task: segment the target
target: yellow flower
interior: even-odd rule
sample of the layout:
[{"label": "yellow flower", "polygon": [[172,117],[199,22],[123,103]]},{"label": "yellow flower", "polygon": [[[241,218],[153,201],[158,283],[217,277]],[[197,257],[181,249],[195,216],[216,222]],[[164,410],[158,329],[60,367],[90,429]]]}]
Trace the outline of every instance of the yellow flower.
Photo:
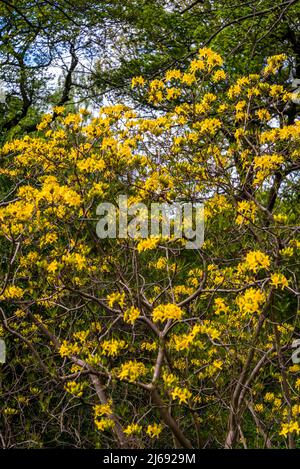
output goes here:
[{"label": "yellow flower", "polygon": [[80,115],[78,114],[69,113],[64,119],[64,124],[67,126],[72,126],[74,130],[77,130],[79,127],[79,125],[82,121],[82,119]]},{"label": "yellow flower", "polygon": [[55,261],[50,262],[47,267],[47,271],[51,274],[53,274],[59,269],[60,265],[58,261],[54,260]]},{"label": "yellow flower", "polygon": [[153,90],[160,90],[165,88],[165,84],[163,83],[164,82],[158,79],[155,79],[150,82],[150,89]]},{"label": "yellow flower", "polygon": [[[294,416],[298,416],[300,413],[300,404],[296,404],[292,406],[292,415]],[[300,388],[300,382],[298,388],[299,390]]]},{"label": "yellow flower", "polygon": [[87,330],[83,331],[78,331],[73,334],[73,337],[83,343],[87,341],[86,340],[89,334],[89,331]]},{"label": "yellow flower", "polygon": [[119,354],[121,350],[125,349],[127,346],[126,342],[124,340],[120,340],[116,339],[112,339],[103,341],[100,345],[102,355],[112,356],[114,357]]},{"label": "yellow flower", "polygon": [[182,312],[181,308],[174,304],[163,304],[156,307],[153,311],[152,315],[154,322],[159,322],[157,321],[163,322],[168,319],[179,320],[181,319],[183,315],[183,310]]},{"label": "yellow flower", "polygon": [[131,424],[129,425],[123,430],[126,435],[129,436],[133,434],[139,434],[141,432],[142,428],[142,426],[135,423],[136,424]]},{"label": "yellow flower", "polygon": [[83,255],[79,253],[73,252],[62,256],[62,262],[63,262],[68,265],[73,266],[76,270],[81,271],[85,269],[87,265],[87,258]]},{"label": "yellow flower", "polygon": [[77,383],[74,381],[69,381],[64,387],[65,390],[69,393],[77,397],[81,397],[83,394],[84,384],[82,383]]},{"label": "yellow flower", "polygon": [[170,81],[174,79],[178,79],[177,80],[181,78],[181,72],[179,70],[175,69],[173,70],[168,70],[165,75],[165,79],[168,81]]},{"label": "yellow flower", "polygon": [[275,222],[283,224],[287,222],[288,218],[289,217],[285,214],[274,214],[273,217],[274,215],[274,220]]},{"label": "yellow flower", "polygon": [[273,403],[274,407],[278,409],[279,408],[280,408],[282,404],[282,400],[279,398],[275,398]]},{"label": "yellow flower", "polygon": [[188,399],[191,398],[192,394],[187,388],[182,388],[177,386],[177,387],[173,388],[175,389],[171,392],[171,396],[173,400],[178,399],[180,404],[184,403],[187,404],[188,404]]},{"label": "yellow flower", "polygon": [[263,121],[267,121],[270,120],[271,116],[268,110],[266,109],[258,109],[260,110],[256,111],[256,115],[258,116],[259,120]]},{"label": "yellow flower", "polygon": [[255,411],[261,413],[259,412],[263,412],[264,408],[263,404],[259,403],[261,404],[256,404],[254,407],[254,409]]},{"label": "yellow flower", "polygon": [[102,432],[106,430],[109,430],[115,426],[115,424],[113,420],[108,418],[103,418],[99,419],[95,419],[94,421],[96,426],[98,430]]},{"label": "yellow flower", "polygon": [[157,343],[155,342],[142,342],[141,347],[142,350],[146,350],[150,352],[153,351],[157,350]]},{"label": "yellow flower", "polygon": [[205,65],[203,61],[204,60],[195,59],[190,63],[189,69],[191,72],[192,73],[196,73],[194,72],[200,71],[205,69]]},{"label": "yellow flower", "polygon": [[219,359],[215,360],[214,360],[212,364],[213,367],[217,370],[221,370],[223,367],[223,362]]},{"label": "yellow flower", "polygon": [[24,293],[23,289],[17,286],[13,285],[8,285],[4,291],[4,293],[0,296],[0,300],[9,299],[21,299],[24,294]]},{"label": "yellow flower", "polygon": [[194,342],[195,344],[195,338],[198,334],[202,332],[206,332],[206,329],[202,326],[196,324],[188,334],[176,335],[173,336],[172,340],[174,341],[175,349],[178,351],[184,350],[189,348]]},{"label": "yellow flower", "polygon": [[264,399],[267,402],[272,402],[275,398],[274,393],[271,393],[269,392],[265,394]]},{"label": "yellow flower", "polygon": [[226,104],[221,104],[218,108],[218,112],[220,113],[224,113],[228,108],[228,105]]},{"label": "yellow flower", "polygon": [[17,409],[10,407],[5,407],[3,410],[4,415],[14,415],[18,413],[19,411]]},{"label": "yellow flower", "polygon": [[224,70],[219,70],[215,72],[212,78],[212,79],[214,82],[218,82],[226,79],[226,74]]},{"label": "yellow flower", "polygon": [[237,83],[236,84],[231,86],[228,91],[228,97],[231,99],[235,97],[235,96],[239,96],[241,92],[241,85]]},{"label": "yellow flower", "polygon": [[196,78],[194,74],[192,73],[183,73],[182,77],[181,78],[181,83],[185,84],[189,86],[196,82]]},{"label": "yellow flower", "polygon": [[138,252],[141,252],[147,250],[151,250],[157,247],[158,244],[160,240],[160,238],[156,237],[152,237],[154,238],[149,238],[141,240],[138,244],[137,247]]},{"label": "yellow flower", "polygon": [[212,136],[216,134],[217,130],[221,129],[222,124],[220,120],[216,118],[207,118],[200,122],[194,124],[194,128],[198,130],[199,130],[200,133],[207,133]]},{"label": "yellow flower", "polygon": [[275,288],[279,288],[281,285],[281,289],[283,289],[288,286],[288,281],[285,276],[281,273],[275,273],[271,275],[271,285],[275,286]]},{"label": "yellow flower", "polygon": [[272,175],[273,171],[279,167],[284,161],[284,157],[282,155],[274,154],[271,155],[267,154],[268,155],[256,156],[254,159],[254,168],[256,171],[256,176],[254,180],[254,184],[259,184],[263,182],[266,177]]},{"label": "yellow flower", "polygon": [[154,423],[155,424],[149,425],[148,425],[146,433],[151,437],[149,438],[158,438],[163,429],[162,425]]},{"label": "yellow flower", "polygon": [[281,54],[269,57],[268,57],[267,61],[267,65],[264,70],[263,73],[265,76],[269,74],[275,74],[279,69],[282,65],[284,61],[288,57],[284,54]]},{"label": "yellow flower", "polygon": [[145,83],[145,81],[143,77],[141,76],[136,76],[138,77],[134,77],[131,82],[131,87],[134,88],[138,86],[143,86]]},{"label": "yellow flower", "polygon": [[250,270],[255,273],[259,270],[262,269],[268,269],[270,266],[270,259],[267,255],[260,251],[251,251],[246,254],[245,264],[246,268]]},{"label": "yellow flower", "polygon": [[132,306],[124,312],[124,320],[125,322],[133,324],[139,317],[140,316],[140,312],[139,309],[133,306]]},{"label": "yellow flower", "polygon": [[67,340],[64,340],[59,350],[59,353],[61,357],[67,357],[69,356],[78,354],[80,350],[78,345],[69,343]]},{"label": "yellow flower", "polygon": [[45,130],[49,125],[52,121],[53,117],[52,114],[44,114],[41,121],[37,126],[37,130]]},{"label": "yellow flower", "polygon": [[236,301],[239,307],[240,311],[244,314],[251,313],[255,313],[259,312],[261,306],[265,301],[266,297],[265,293],[257,289],[253,288],[248,288],[244,294],[239,296]]},{"label": "yellow flower", "polygon": [[94,414],[95,418],[104,416],[105,415],[107,416],[112,415],[112,401],[110,401],[105,404],[101,404],[97,405],[94,406]]},{"label": "yellow flower", "polygon": [[169,100],[175,99],[180,96],[181,92],[180,89],[172,87],[173,88],[167,88],[166,93],[166,99]]},{"label": "yellow flower", "polygon": [[234,135],[236,140],[239,141],[240,141],[243,136],[245,135],[245,131],[244,128],[240,128],[236,129],[236,130]]},{"label": "yellow flower", "polygon": [[203,334],[207,333],[206,334],[211,337],[212,340],[219,339],[220,335],[221,335],[221,331],[215,327],[210,326],[210,322],[208,321],[204,321],[203,325],[201,327],[201,331],[199,331]]},{"label": "yellow flower", "polygon": [[295,364],[293,365],[288,368],[289,372],[294,373],[298,373],[300,370],[300,366],[299,364]]},{"label": "yellow flower", "polygon": [[238,202],[237,212],[239,213],[236,219],[236,223],[240,225],[243,224],[249,224],[250,222],[254,222],[256,213],[257,212],[257,208],[254,202],[250,201],[243,200],[243,201]]},{"label": "yellow flower", "polygon": [[171,373],[164,372],[162,377],[165,385],[168,387],[170,387],[177,383],[178,381],[178,377]]},{"label": "yellow flower", "polygon": [[291,421],[291,422],[283,424],[282,425],[279,435],[284,435],[282,436],[287,437],[289,433],[293,433],[294,431],[298,436],[300,433],[300,428],[298,422],[294,421],[295,422]]},{"label": "yellow flower", "polygon": [[204,47],[206,48],[201,48],[199,51],[199,57],[204,59],[206,63],[208,70],[211,70],[213,67],[218,66],[222,66],[223,62],[223,60],[219,54],[215,52],[212,49]]},{"label": "yellow flower", "polygon": [[63,114],[65,110],[65,107],[63,106],[57,106],[53,107],[53,112],[58,115]]},{"label": "yellow flower", "polygon": [[113,304],[117,304],[122,308],[123,308],[125,300],[125,294],[124,292],[122,293],[117,292],[113,293],[109,294],[111,295],[107,295],[108,305],[108,306],[112,308],[115,305]]},{"label": "yellow flower", "polygon": [[280,99],[284,101],[288,101],[290,97],[289,93],[288,93],[282,85],[280,85],[274,84],[270,86],[270,90],[269,93],[271,97]]},{"label": "yellow flower", "polygon": [[147,370],[145,366],[142,362],[133,361],[129,361],[123,364],[122,364],[119,371],[118,376],[121,379],[127,379],[132,382],[132,381],[136,381],[140,376],[144,376],[147,372]]},{"label": "yellow flower", "polygon": [[221,298],[217,298],[214,300],[215,308],[215,313],[218,314],[222,313],[227,313],[230,307],[226,306],[225,301]]},{"label": "yellow flower", "polygon": [[164,257],[160,257],[157,261],[157,262],[152,265],[154,265],[156,269],[162,269],[162,270],[166,269],[167,263],[167,259]]},{"label": "yellow flower", "polygon": [[105,166],[105,162],[101,157],[100,159],[95,157],[90,157],[83,160],[81,160],[77,161],[77,166],[80,171],[93,173],[96,171],[100,171],[104,170]]},{"label": "yellow flower", "polygon": [[287,247],[279,251],[282,256],[287,257],[291,257],[293,255],[294,251],[292,247]]}]

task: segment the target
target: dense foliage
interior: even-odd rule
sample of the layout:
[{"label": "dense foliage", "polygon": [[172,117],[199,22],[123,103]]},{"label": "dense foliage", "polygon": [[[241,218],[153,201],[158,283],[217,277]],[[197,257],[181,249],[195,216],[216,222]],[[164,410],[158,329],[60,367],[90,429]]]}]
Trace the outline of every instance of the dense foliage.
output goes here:
[{"label": "dense foliage", "polygon": [[[22,46],[38,48],[37,38],[52,37],[63,49],[68,40],[74,60],[54,94],[39,81],[38,55],[30,61],[24,52],[17,80],[21,96],[9,92],[2,120],[2,145],[0,149],[0,321],[0,336],[7,345],[7,364],[0,364],[1,394],[0,440],[2,447],[155,448],[300,448],[300,365],[292,362],[293,340],[299,338],[299,174],[300,164],[298,107],[290,85],[290,76],[297,71],[298,57],[289,46],[279,48],[288,23],[281,24],[278,42],[257,38],[259,26],[265,30],[279,10],[282,19],[297,2],[248,2],[238,10],[232,2],[181,2],[149,2],[149,9],[135,7],[146,2],[100,2],[103,22],[110,32],[121,23],[129,35],[119,33],[122,46],[115,59],[121,61],[111,73],[113,91],[96,111],[90,105],[88,89],[99,94],[108,74],[95,65],[93,82],[82,82],[83,105],[76,101],[72,74],[77,66],[76,40],[86,52],[89,46],[88,21],[97,29],[99,9],[90,9],[84,18],[80,1],[69,18],[49,2],[37,2],[27,17],[29,2],[13,2],[9,10],[14,20],[0,26],[11,36],[9,53],[17,58]],[[186,249],[185,238],[165,237],[98,239],[96,207],[102,202],[111,202],[117,207],[119,195],[128,195],[130,205],[141,202],[149,207],[152,202],[205,201],[205,241],[200,249]],[[205,13],[218,31],[228,8],[232,24],[237,24],[234,34],[224,27],[217,36],[216,49],[223,48],[224,58],[212,48],[202,47],[178,63],[192,43],[210,42],[204,21],[202,26],[198,17]],[[145,49],[158,8],[162,12],[152,41],[172,31],[174,36],[161,54],[154,43],[149,63]],[[230,51],[234,51],[251,19],[252,31],[238,49],[241,59],[236,66]],[[140,52],[135,68],[125,58],[129,46]],[[251,33],[258,44],[254,58],[251,54]],[[175,45],[180,38],[189,44],[178,45],[174,64]],[[255,17],[256,3],[266,12]],[[27,23],[28,30],[20,30],[16,22]],[[235,15],[250,17],[235,22]],[[105,54],[115,51],[110,42]],[[21,36],[31,33],[31,43]],[[7,2],[2,2],[0,9],[7,9]],[[71,25],[78,21],[78,31]],[[118,80],[124,71],[125,81]]]}]

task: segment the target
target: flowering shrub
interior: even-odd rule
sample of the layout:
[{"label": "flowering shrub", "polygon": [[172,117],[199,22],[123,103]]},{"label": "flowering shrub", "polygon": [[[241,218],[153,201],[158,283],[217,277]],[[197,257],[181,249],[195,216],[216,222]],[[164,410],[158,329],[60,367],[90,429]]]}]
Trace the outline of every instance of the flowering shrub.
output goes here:
[{"label": "flowering shrub", "polygon": [[[177,444],[185,448],[208,446],[295,447],[299,433],[299,365],[291,364],[291,343],[299,326],[297,277],[299,261],[300,238],[296,223],[299,212],[296,195],[298,179],[300,121],[289,122],[290,93],[276,81],[277,73],[286,58],[282,55],[270,58],[261,74],[240,77],[231,84],[221,57],[210,49],[201,49],[186,71],[168,70],[164,77],[148,82],[142,77],[133,78],[132,87],[152,106],[153,112],[146,116],[124,104],[103,107],[95,117],[85,110],[70,114],[63,108],[44,116],[35,135],[7,142],[1,149],[1,177],[5,182],[0,210],[0,231],[2,255],[0,301],[2,320],[1,336],[25,349],[26,355],[15,354],[14,361],[25,370],[30,363],[31,376],[27,391],[33,404],[40,399],[48,413],[50,403],[40,395],[39,376],[48,372],[57,402],[77,399],[91,405],[85,407],[82,421],[95,419],[94,443],[102,447],[114,446],[167,447]],[[185,239],[98,239],[95,233],[95,209],[100,202],[114,202],[119,194],[127,194],[131,203],[142,203],[205,200],[205,244],[196,251],[185,250]],[[19,411],[30,414],[25,401],[17,409],[13,397],[6,404],[6,419],[15,419]]]}]

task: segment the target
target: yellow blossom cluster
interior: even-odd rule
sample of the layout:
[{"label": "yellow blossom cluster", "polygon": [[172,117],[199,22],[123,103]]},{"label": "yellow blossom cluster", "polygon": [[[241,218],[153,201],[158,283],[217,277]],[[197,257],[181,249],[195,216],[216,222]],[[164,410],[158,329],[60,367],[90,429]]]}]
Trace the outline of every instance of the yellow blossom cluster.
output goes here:
[{"label": "yellow blossom cluster", "polygon": [[108,431],[106,430],[110,430],[115,426],[115,422],[112,419],[108,418],[103,418],[99,419],[96,419],[94,420],[96,428],[101,432]]},{"label": "yellow blossom cluster", "polygon": [[157,343],[155,342],[142,342],[141,347],[142,350],[145,350],[149,352],[153,352],[153,351],[157,350]]},{"label": "yellow blossom cluster", "polygon": [[264,303],[266,299],[266,293],[258,289],[254,288],[248,288],[243,294],[239,295],[236,301],[240,311],[243,314],[247,314],[258,313],[261,309],[261,307]]},{"label": "yellow blossom cluster", "polygon": [[113,419],[110,417],[113,415],[112,408],[112,401],[110,400],[107,402],[102,404],[98,404],[93,407],[94,411],[94,422],[97,429],[102,432],[105,431],[110,430],[114,427],[115,423]]},{"label": "yellow blossom cluster", "polygon": [[223,313],[227,313],[229,311],[229,307],[226,304],[223,298],[215,298],[214,302],[215,312],[217,314]]},{"label": "yellow blossom cluster", "polygon": [[204,329],[199,325],[197,323],[191,330],[188,334],[178,335],[174,335],[173,337],[175,349],[178,351],[188,349],[195,341],[196,336]]},{"label": "yellow blossom cluster", "polygon": [[261,269],[268,269],[270,266],[270,260],[269,256],[264,253],[260,251],[251,251],[247,253],[244,264],[246,268],[247,269],[255,273],[256,273]]},{"label": "yellow blossom cluster", "polygon": [[154,322],[159,322],[157,321],[163,322],[167,320],[179,320],[183,317],[183,312],[181,308],[174,304],[169,303],[167,304],[162,304],[154,308],[152,315]]},{"label": "yellow blossom cluster", "polygon": [[288,287],[288,281],[286,277],[282,273],[278,272],[279,273],[273,273],[271,276],[271,286],[272,284],[275,288],[279,288],[283,289],[286,287]]},{"label": "yellow blossom cluster", "polygon": [[127,343],[123,340],[115,339],[113,338],[109,340],[105,340],[100,343],[101,352],[103,355],[115,357],[120,354],[120,352],[126,348],[127,347]]},{"label": "yellow blossom cluster", "polygon": [[22,288],[15,285],[7,285],[4,291],[0,296],[0,300],[7,300],[14,299],[18,299],[22,298],[24,294],[24,290]]},{"label": "yellow blossom cluster", "polygon": [[[223,63],[221,56],[210,48],[203,48],[199,50],[196,58],[192,60],[186,72],[181,73],[179,70],[169,70],[166,72],[164,80],[155,79],[150,82],[148,88],[148,100],[150,103],[157,104],[165,100],[170,100],[178,98],[181,94],[181,89],[178,85],[193,86],[199,78],[199,74],[208,74],[212,73],[212,82],[218,82],[226,79],[226,74],[223,69],[214,70],[218,67],[222,67]],[[146,84],[144,78],[140,76],[137,76],[132,79],[131,84],[132,88],[144,88]],[[178,86],[170,86],[170,83],[176,81]]]},{"label": "yellow blossom cluster", "polygon": [[256,171],[256,175],[254,181],[255,184],[260,184],[269,176],[273,174],[274,170],[278,169],[284,161],[283,155],[273,154],[269,155],[256,156],[254,159],[254,167]]},{"label": "yellow blossom cluster", "polygon": [[180,404],[184,403],[187,404],[188,404],[188,400],[191,398],[192,394],[187,388],[175,387],[171,392],[171,396],[173,400],[174,400],[178,399]]},{"label": "yellow blossom cluster", "polygon": [[151,438],[158,438],[161,433],[163,429],[163,428],[162,424],[159,424],[156,423],[148,425],[146,433]]},{"label": "yellow blossom cluster", "polygon": [[290,421],[292,422],[282,424],[281,429],[279,435],[284,435],[282,436],[286,437],[291,433],[296,433],[298,436],[300,433],[300,427],[298,422],[296,421]]},{"label": "yellow blossom cluster", "polygon": [[250,222],[254,222],[257,211],[257,207],[253,201],[244,200],[239,202],[238,201],[238,205],[237,209],[238,215],[236,218],[236,222],[238,225],[245,224],[249,224]]},{"label": "yellow blossom cluster", "polygon": [[80,350],[80,347],[75,342],[74,344],[70,343],[66,340],[65,339],[60,347],[59,352],[59,353],[61,357],[67,357],[69,356],[78,354]]},{"label": "yellow blossom cluster", "polygon": [[175,374],[171,373],[169,373],[165,371],[162,376],[165,386],[169,388],[178,382],[178,378]]},{"label": "yellow blossom cluster", "polygon": [[135,381],[139,378],[143,376],[147,373],[147,370],[145,366],[142,362],[132,361],[131,360],[121,365],[120,369],[118,373],[118,377],[122,380],[122,379],[126,379],[130,381]]},{"label": "yellow blossom cluster", "polygon": [[108,416],[112,414],[112,401],[110,401],[104,404],[99,404],[94,406],[94,414],[95,418],[101,417],[105,415]]},{"label": "yellow blossom cluster", "polygon": [[80,397],[83,395],[84,384],[82,383],[77,383],[74,381],[68,381],[64,387],[64,388],[67,392],[73,395],[73,396]]},{"label": "yellow blossom cluster", "polygon": [[267,62],[267,64],[263,71],[264,75],[273,74],[275,74],[283,64],[283,63],[287,58],[288,57],[284,54],[278,54],[280,55],[275,55],[271,57],[268,57]]},{"label": "yellow blossom cluster", "polygon": [[134,424],[130,424],[123,430],[126,435],[128,436],[136,434],[140,434],[142,430],[142,426],[136,423],[132,423]]},{"label": "yellow blossom cluster", "polygon": [[124,321],[130,324],[133,324],[139,317],[141,313],[140,313],[139,309],[133,306],[129,308],[124,312]]},{"label": "yellow blossom cluster", "polygon": [[112,308],[115,304],[119,305],[122,309],[123,308],[125,301],[125,293],[115,292],[108,295],[107,296],[108,306]]},{"label": "yellow blossom cluster", "polygon": [[215,327],[211,325],[211,321],[206,320],[201,324],[196,324],[193,326],[188,334],[172,335],[170,342],[170,346],[175,348],[176,351],[180,351],[190,349],[191,345],[201,348],[203,343],[196,339],[197,335],[202,334],[207,334],[212,340],[219,339],[221,334],[221,330],[219,330]]},{"label": "yellow blossom cluster", "polygon": [[160,240],[160,238],[154,237],[152,238],[144,239],[138,242],[137,247],[138,252],[146,251],[147,250],[151,250],[157,247],[158,244]]}]

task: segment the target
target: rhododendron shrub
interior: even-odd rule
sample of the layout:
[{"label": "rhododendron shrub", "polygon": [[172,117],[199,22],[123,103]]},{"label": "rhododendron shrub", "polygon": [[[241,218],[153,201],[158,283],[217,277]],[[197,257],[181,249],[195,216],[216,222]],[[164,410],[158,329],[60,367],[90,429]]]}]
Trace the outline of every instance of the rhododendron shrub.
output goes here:
[{"label": "rhododendron shrub", "polygon": [[[45,115],[34,135],[7,142],[1,149],[1,178],[5,182],[0,209],[0,232],[2,252],[0,306],[2,324],[1,335],[6,341],[9,351],[3,384],[5,424],[19,430],[32,419],[31,409],[36,407],[41,419],[58,419],[70,438],[81,438],[79,445],[103,447],[178,447],[191,448],[214,447],[299,447],[299,365],[292,363],[292,345],[299,327],[297,275],[299,271],[299,166],[299,144],[300,122],[289,119],[291,95],[276,79],[285,59],[283,55],[270,58],[260,74],[240,77],[232,83],[220,55],[207,48],[201,49],[186,71],[168,70],[164,76],[149,82],[138,76],[132,82],[132,86],[150,106],[146,113],[120,103],[101,108],[97,117],[84,108],[73,114],[60,107]],[[96,208],[102,202],[117,204],[118,195],[128,195],[129,205],[142,202],[148,207],[152,202],[203,201],[205,205],[205,241],[201,249],[186,249],[184,237],[98,239],[96,232]],[[25,432],[36,444],[45,445],[38,421]],[[17,381],[15,392],[9,392],[12,375]]]}]

